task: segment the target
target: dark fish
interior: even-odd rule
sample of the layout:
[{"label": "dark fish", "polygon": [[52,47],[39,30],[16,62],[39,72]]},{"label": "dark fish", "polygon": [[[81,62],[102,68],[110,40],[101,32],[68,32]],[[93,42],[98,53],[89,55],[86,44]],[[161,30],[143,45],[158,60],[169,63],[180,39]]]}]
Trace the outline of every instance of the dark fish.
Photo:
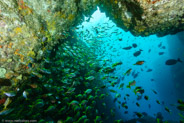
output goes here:
[{"label": "dark fish", "polygon": [[183,63],[182,62],[179,57],[177,60],[173,59],[170,59],[165,62],[166,65],[174,65],[178,62],[179,62]]},{"label": "dark fish", "polygon": [[148,107],[151,108],[151,105],[149,103]]},{"label": "dark fish", "polygon": [[149,49],[148,52],[149,54],[151,51],[151,49]]},{"label": "dark fish", "polygon": [[140,106],[140,105],[137,101],[136,104],[139,108]]},{"label": "dark fish", "polygon": [[160,47],[162,46],[162,42],[159,42],[161,43],[157,46]]},{"label": "dark fish", "polygon": [[122,103],[122,107],[124,107],[126,109],[128,109],[128,105],[127,107],[126,102],[124,102]]},{"label": "dark fish", "polygon": [[162,46],[162,49],[166,49],[166,47],[164,46]]},{"label": "dark fish", "polygon": [[104,85],[100,87],[103,89],[106,88],[106,85]]},{"label": "dark fish", "polygon": [[131,95],[127,94],[125,95],[129,97]]},{"label": "dark fish", "polygon": [[0,78],[0,86],[11,86],[11,81],[8,79],[6,79]]},{"label": "dark fish", "polygon": [[121,79],[123,81],[125,77],[124,75]]},{"label": "dark fish", "polygon": [[122,49],[126,50],[130,50],[132,47],[130,45],[129,47],[125,47]]},{"label": "dark fish", "polygon": [[119,41],[122,41],[122,38],[119,38]]},{"label": "dark fish", "polygon": [[160,101],[158,100],[155,101],[159,104],[160,104]]},{"label": "dark fish", "polygon": [[152,70],[153,69],[149,69],[145,72],[151,72]]},{"label": "dark fish", "polygon": [[154,79],[151,79],[151,81],[154,81]]},{"label": "dark fish", "polygon": [[137,44],[133,43],[132,45],[135,49],[137,46]]},{"label": "dark fish", "polygon": [[139,117],[139,118],[143,117],[142,113],[137,112],[133,112],[137,114],[135,115]]},{"label": "dark fish", "polygon": [[167,107],[165,107],[165,110],[170,113],[171,113],[171,110]]},{"label": "dark fish", "polygon": [[142,53],[140,52],[144,50],[139,49],[141,50],[135,52],[133,55],[136,57],[140,55]]},{"label": "dark fish", "polygon": [[152,90],[156,95],[157,93],[155,90]]},{"label": "dark fish", "polygon": [[132,73],[132,76],[136,75],[135,74],[135,69]]},{"label": "dark fish", "polygon": [[128,114],[128,111],[125,111],[124,114]]},{"label": "dark fish", "polygon": [[145,100],[148,100],[150,98],[148,96],[144,96]]},{"label": "dark fish", "polygon": [[138,76],[139,72],[137,72],[133,77],[134,79]]},{"label": "dark fish", "polygon": [[163,55],[165,53],[163,52],[159,52],[159,55]]}]

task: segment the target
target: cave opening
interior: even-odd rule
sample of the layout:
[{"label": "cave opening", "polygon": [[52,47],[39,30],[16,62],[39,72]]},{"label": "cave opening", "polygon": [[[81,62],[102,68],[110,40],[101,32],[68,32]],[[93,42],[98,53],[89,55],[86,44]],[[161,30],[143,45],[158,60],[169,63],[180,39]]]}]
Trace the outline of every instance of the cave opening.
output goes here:
[{"label": "cave opening", "polygon": [[[84,22],[76,28],[75,33],[78,39],[84,41],[89,48],[94,50],[95,55],[97,55],[96,60],[99,60],[102,67],[107,67],[117,63],[122,62],[121,66],[117,66],[114,72],[107,75],[113,77],[119,78],[117,80],[113,81],[107,79],[102,81],[107,87],[108,85],[108,90],[106,90],[110,95],[111,101],[107,100],[101,103],[109,104],[107,106],[112,107],[108,109],[115,109],[115,119],[121,119],[133,121],[148,122],[156,122],[157,118],[164,121],[172,121],[174,122],[180,119],[179,112],[172,104],[176,103],[179,98],[184,98],[182,94],[181,95],[182,89],[178,87],[183,84],[184,77],[180,76],[184,71],[183,70],[177,71],[181,66],[183,68],[181,63],[177,63],[177,65],[169,66],[165,63],[169,59],[183,59],[183,55],[184,51],[182,42],[179,38],[178,40],[176,36],[181,34],[171,35],[167,35],[163,37],[157,37],[156,35],[152,35],[147,37],[136,37],[129,32],[124,31],[120,28],[107,17],[105,13],[101,12],[99,8],[93,14],[90,18],[86,18]],[[144,88],[144,93],[140,95],[134,93],[136,87],[140,87]],[[135,80],[136,84],[131,89],[127,88],[128,84]],[[144,64],[139,66],[133,65],[138,61],[144,61]],[[144,117],[139,119],[136,115],[137,112],[141,112]],[[124,88],[122,89],[119,87],[124,83]],[[123,107],[122,104],[128,105],[128,108]],[[122,96],[119,98],[115,97],[119,94]],[[179,47],[177,52],[174,47]],[[118,91],[115,93],[110,91],[112,90]],[[104,73],[100,76],[105,77]],[[147,101],[146,96],[150,97]],[[171,115],[170,111],[175,113]],[[175,42],[171,41],[175,38]],[[170,109],[167,111],[167,107]],[[173,47],[173,42],[175,44]]]}]

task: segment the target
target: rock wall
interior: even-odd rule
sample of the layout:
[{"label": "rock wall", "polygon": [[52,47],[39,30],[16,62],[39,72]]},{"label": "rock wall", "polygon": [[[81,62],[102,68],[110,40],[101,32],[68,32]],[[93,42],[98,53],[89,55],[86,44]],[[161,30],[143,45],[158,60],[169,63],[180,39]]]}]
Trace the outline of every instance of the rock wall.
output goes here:
[{"label": "rock wall", "polygon": [[184,30],[184,0],[103,0],[100,5],[101,10],[106,12],[106,13],[113,21],[120,27],[128,31],[130,31],[136,36],[148,36],[153,34],[157,34],[159,36],[163,36],[169,34],[173,34],[182,30]]}]

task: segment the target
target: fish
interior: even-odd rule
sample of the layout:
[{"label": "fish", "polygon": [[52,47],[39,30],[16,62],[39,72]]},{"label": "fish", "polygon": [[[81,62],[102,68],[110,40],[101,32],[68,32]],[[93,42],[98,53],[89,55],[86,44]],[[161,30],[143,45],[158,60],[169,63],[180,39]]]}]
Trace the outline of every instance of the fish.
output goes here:
[{"label": "fish", "polygon": [[85,92],[85,94],[90,94],[92,91],[92,89],[87,89]]},{"label": "fish", "polygon": [[119,41],[122,41],[122,38],[119,38]]},{"label": "fish", "polygon": [[85,79],[91,81],[95,79],[95,77],[93,76],[88,76],[90,77],[86,77]]},{"label": "fish", "polygon": [[158,100],[155,101],[159,104],[160,104],[160,101]]},{"label": "fish", "polygon": [[140,105],[137,101],[136,104],[139,108],[140,106]]},{"label": "fish", "polygon": [[124,74],[124,75],[128,75],[128,77],[132,70],[131,68],[127,70]]},{"label": "fish", "polygon": [[121,78],[122,82],[125,78],[125,76],[121,77]]},{"label": "fish", "polygon": [[148,52],[149,54],[151,51],[151,49],[149,49]]},{"label": "fish", "polygon": [[6,115],[12,112],[14,109],[5,109],[1,111],[0,110],[0,115]]},{"label": "fish", "polygon": [[149,109],[151,108],[151,104],[148,105]]},{"label": "fish", "polygon": [[5,95],[9,97],[13,97],[16,96],[16,92],[14,91],[10,91],[12,92],[4,92]]},{"label": "fish", "polygon": [[134,80],[132,81],[130,81],[128,86],[127,84],[127,88],[131,88],[132,85],[133,87],[136,83],[136,81]]},{"label": "fish", "polygon": [[[184,116],[180,113],[178,113],[179,116],[184,119]],[[179,122],[182,123],[184,122]]]},{"label": "fish", "polygon": [[127,107],[126,102],[122,102],[121,106],[122,104],[122,108],[123,107],[126,109],[128,109],[128,105]]},{"label": "fish", "polygon": [[128,114],[128,111],[125,111],[124,114]]},{"label": "fish", "polygon": [[127,94],[125,95],[128,97],[131,95]]},{"label": "fish", "polygon": [[118,92],[112,89],[110,89],[110,92],[115,93],[116,93]]},{"label": "fish", "polygon": [[136,45],[138,44],[134,43],[131,45],[135,48],[138,46]]},{"label": "fish", "polygon": [[138,94],[143,94],[144,93],[144,89],[141,89],[143,88],[139,86],[134,89],[134,93],[136,94],[140,93]]},{"label": "fish", "polygon": [[177,109],[181,111],[184,111],[184,105],[180,105],[176,107],[178,108]]},{"label": "fish", "polygon": [[143,116],[143,114],[139,112],[134,112],[136,115],[137,116],[140,118],[144,117]]},{"label": "fish", "polygon": [[154,81],[154,79],[151,79],[151,81]]},{"label": "fish", "polygon": [[4,107],[3,109],[6,109],[7,107],[12,101],[10,98],[7,98],[4,104],[3,103]]},{"label": "fish", "polygon": [[149,69],[145,72],[151,72],[152,70],[153,69]]},{"label": "fish", "polygon": [[113,67],[123,64],[121,61],[119,62],[115,62],[117,63],[112,64],[112,68]]},{"label": "fish", "polygon": [[147,100],[150,98],[148,96],[144,96],[144,99]]},{"label": "fish", "polygon": [[161,43],[157,46],[160,47],[162,46],[162,42],[159,42]]},{"label": "fish", "polygon": [[166,47],[164,46],[160,47],[163,49],[166,49]]},{"label": "fish", "polygon": [[121,96],[121,94],[117,94],[116,93],[115,98],[120,98]]},{"label": "fish", "polygon": [[171,110],[167,107],[165,107],[165,110],[170,113],[171,113]]},{"label": "fish", "polygon": [[26,99],[28,99],[28,94],[30,94],[26,91],[23,91],[23,97]]},{"label": "fish", "polygon": [[125,50],[129,50],[133,47],[129,46],[127,47],[122,48]]},{"label": "fish", "polygon": [[124,85],[124,83],[121,83],[119,87],[119,89],[122,89]]},{"label": "fish", "polygon": [[159,55],[163,55],[165,53],[163,52],[159,52]]},{"label": "fish", "polygon": [[106,85],[102,85],[103,86],[99,87],[103,89],[107,87]]},{"label": "fish", "polygon": [[170,59],[165,62],[166,65],[174,65],[178,62],[182,63],[182,62],[179,57],[177,60],[173,59]]},{"label": "fish", "polygon": [[184,101],[182,99],[178,99],[178,101],[176,101],[180,104],[183,104],[184,106]]},{"label": "fish", "polygon": [[140,52],[144,50],[139,49],[141,50],[134,52],[133,56],[134,55],[136,57],[140,55],[142,53]]},{"label": "fish", "polygon": [[155,90],[152,90],[156,95],[157,93]]},{"label": "fish", "polygon": [[144,64],[145,61],[138,61],[134,64],[132,65],[140,65]]},{"label": "fish", "polygon": [[134,74],[133,77],[134,79],[137,78],[137,77],[139,73],[140,72],[138,72]]}]

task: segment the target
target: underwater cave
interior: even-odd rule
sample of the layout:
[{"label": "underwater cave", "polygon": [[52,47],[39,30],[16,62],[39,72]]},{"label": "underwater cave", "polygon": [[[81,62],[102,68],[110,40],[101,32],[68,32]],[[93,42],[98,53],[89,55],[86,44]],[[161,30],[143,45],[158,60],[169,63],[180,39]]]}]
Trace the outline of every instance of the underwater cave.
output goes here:
[{"label": "underwater cave", "polygon": [[184,92],[183,88],[184,84],[184,37],[183,2],[179,1],[151,0],[142,1],[104,0],[42,0],[38,1],[34,0],[30,1],[26,0],[2,0],[0,3],[0,63],[0,88],[1,92],[0,99],[0,122],[36,122],[43,123],[47,122],[56,123],[147,123],[184,123]]}]

